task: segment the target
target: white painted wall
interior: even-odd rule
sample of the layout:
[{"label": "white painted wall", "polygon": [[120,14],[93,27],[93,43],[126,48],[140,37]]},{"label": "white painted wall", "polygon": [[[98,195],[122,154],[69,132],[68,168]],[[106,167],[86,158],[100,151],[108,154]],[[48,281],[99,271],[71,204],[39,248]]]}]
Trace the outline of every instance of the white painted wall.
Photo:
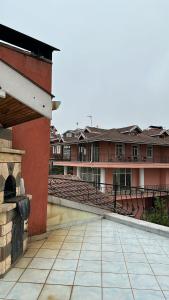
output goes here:
[{"label": "white painted wall", "polygon": [[80,179],[81,172],[80,167],[77,167],[77,175]]},{"label": "white painted wall", "polygon": [[68,167],[66,166],[64,166],[64,175],[67,175],[68,173]]},{"label": "white painted wall", "polygon": [[46,117],[49,119],[52,119],[52,99],[51,95],[46,92],[31,81],[6,64],[4,62],[0,61],[0,86],[2,90],[11,96],[32,109],[37,112]]},{"label": "white painted wall", "polygon": [[144,188],[144,168],[140,168],[139,171],[139,186]]},{"label": "white painted wall", "polygon": [[104,186],[105,182],[105,170],[106,169],[102,168],[100,170],[100,182],[104,184],[102,185],[101,183],[100,188],[100,189],[104,194],[105,190],[105,184]]}]

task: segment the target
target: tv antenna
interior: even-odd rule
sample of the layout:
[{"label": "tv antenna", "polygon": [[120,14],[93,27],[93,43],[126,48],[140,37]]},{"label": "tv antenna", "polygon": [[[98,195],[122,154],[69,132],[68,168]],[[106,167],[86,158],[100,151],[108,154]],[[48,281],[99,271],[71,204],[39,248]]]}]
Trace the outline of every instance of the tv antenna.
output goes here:
[{"label": "tv antenna", "polygon": [[91,115],[86,116],[90,119],[91,127],[93,126],[93,116]]}]

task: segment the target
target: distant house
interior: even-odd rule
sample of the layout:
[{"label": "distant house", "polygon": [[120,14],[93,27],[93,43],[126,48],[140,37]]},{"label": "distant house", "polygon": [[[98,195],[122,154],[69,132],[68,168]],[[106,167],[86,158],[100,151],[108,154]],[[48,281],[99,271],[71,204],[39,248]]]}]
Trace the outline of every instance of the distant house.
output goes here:
[{"label": "distant house", "polygon": [[98,184],[104,183],[109,184],[115,184],[119,186],[139,186],[143,187],[148,186],[164,186],[169,185],[169,131],[160,126],[150,126],[147,130],[142,130],[138,125],[133,125],[121,128],[106,129],[88,126],[84,129],[70,130],[66,131],[61,137],[51,142],[52,147],[55,147],[55,152],[52,153],[51,158],[53,166],[62,166],[65,174],[69,173],[67,168],[71,168],[72,174],[77,176],[81,179],[88,181],[92,181]]}]

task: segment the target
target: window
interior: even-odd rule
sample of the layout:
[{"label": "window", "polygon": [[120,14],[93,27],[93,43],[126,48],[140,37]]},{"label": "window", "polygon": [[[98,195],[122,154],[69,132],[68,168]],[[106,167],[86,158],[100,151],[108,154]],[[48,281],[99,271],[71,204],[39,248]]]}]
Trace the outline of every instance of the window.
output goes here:
[{"label": "window", "polygon": [[82,180],[86,181],[95,182],[93,183],[99,187],[100,185],[100,169],[98,168],[81,168],[81,172],[80,176]]},{"label": "window", "polygon": [[138,159],[139,155],[139,149],[138,145],[133,145],[132,148],[132,153],[133,159]]},{"label": "window", "polygon": [[118,189],[127,188],[125,187],[130,187],[131,185],[131,178],[132,174],[131,169],[115,169],[113,172],[113,184],[116,184],[118,187]]},{"label": "window", "polygon": [[99,144],[98,143],[94,143],[91,145],[91,149],[92,153],[91,155],[92,161],[97,162],[99,162]]},{"label": "window", "polygon": [[78,160],[81,161],[87,161],[87,152],[86,145],[79,145],[78,150]]},{"label": "window", "polygon": [[59,154],[61,154],[61,145],[57,145],[56,149],[56,153]]},{"label": "window", "polygon": [[64,146],[63,149],[63,160],[70,160],[71,158],[71,150],[70,146]]},{"label": "window", "polygon": [[116,155],[116,158],[122,158],[124,154],[124,144],[116,144],[116,153],[115,151]]},{"label": "window", "polygon": [[71,138],[72,137],[72,133],[71,132],[67,132],[66,135],[66,137]]},{"label": "window", "polygon": [[148,147],[147,145],[147,158],[153,158],[153,148],[150,144]]},{"label": "window", "polygon": [[56,154],[56,146],[53,146],[53,154]]}]

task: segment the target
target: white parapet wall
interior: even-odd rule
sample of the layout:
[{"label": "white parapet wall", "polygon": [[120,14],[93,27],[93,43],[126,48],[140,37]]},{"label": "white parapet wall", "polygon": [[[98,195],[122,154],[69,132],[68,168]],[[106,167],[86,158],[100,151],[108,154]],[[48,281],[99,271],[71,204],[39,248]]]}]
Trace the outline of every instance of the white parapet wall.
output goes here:
[{"label": "white parapet wall", "polygon": [[89,205],[76,202],[54,196],[49,195],[48,198],[48,202],[50,203],[59,205],[65,207],[73,208],[79,210],[88,212],[96,214],[101,216],[106,219],[110,220],[114,222],[119,223],[135,228],[149,232],[163,236],[168,237],[169,239],[169,227],[156,224],[126,216],[115,213],[111,213],[110,211],[102,209],[98,207],[92,206]]}]

